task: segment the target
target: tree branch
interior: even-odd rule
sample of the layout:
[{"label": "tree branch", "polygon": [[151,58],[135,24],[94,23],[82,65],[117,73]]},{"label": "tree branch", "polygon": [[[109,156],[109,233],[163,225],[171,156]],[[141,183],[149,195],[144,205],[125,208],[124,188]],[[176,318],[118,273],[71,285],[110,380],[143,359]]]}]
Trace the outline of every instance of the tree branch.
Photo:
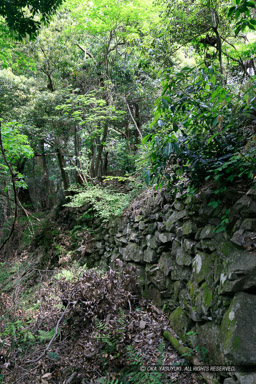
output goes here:
[{"label": "tree branch", "polygon": [[33,360],[29,360],[24,363],[28,364],[35,363],[41,359],[47,352],[50,348],[52,344],[58,333],[59,326],[63,319],[71,303],[72,302],[68,302],[67,307],[66,305],[65,309],[62,314],[57,323],[55,328],[55,332],[47,346],[41,355],[37,358]]},{"label": "tree branch", "polygon": [[96,62],[96,60],[92,54],[84,48],[78,43],[75,43],[75,44],[78,48],[84,52],[84,60],[86,60],[86,57],[87,55],[91,58]]},{"label": "tree branch", "polygon": [[129,105],[125,97],[124,100],[127,106],[129,113],[136,128],[136,130],[137,130],[141,140],[143,139],[143,138],[142,134],[132,113]]}]

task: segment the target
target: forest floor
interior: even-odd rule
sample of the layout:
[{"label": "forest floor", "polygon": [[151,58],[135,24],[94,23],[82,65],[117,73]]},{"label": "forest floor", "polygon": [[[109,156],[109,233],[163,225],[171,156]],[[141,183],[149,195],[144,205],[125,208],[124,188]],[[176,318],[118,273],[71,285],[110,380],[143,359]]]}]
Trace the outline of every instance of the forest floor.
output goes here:
[{"label": "forest floor", "polygon": [[[162,336],[165,329],[175,334],[169,327],[167,314],[142,297],[139,292],[135,270],[118,261],[116,270],[89,269],[70,256],[71,240],[69,231],[54,231],[51,225],[47,230],[52,231],[52,238],[47,240],[45,229],[32,241],[31,245],[18,248],[7,257],[1,260],[0,279],[0,384],[7,384],[52,384],[80,384],[163,383],[201,384],[203,380],[197,374],[179,372],[179,367],[185,363],[184,357],[180,357]],[[58,252],[58,265],[53,261],[56,257],[56,248]],[[176,372],[167,372],[173,365]],[[69,255],[65,263],[62,262],[65,255]]]}]

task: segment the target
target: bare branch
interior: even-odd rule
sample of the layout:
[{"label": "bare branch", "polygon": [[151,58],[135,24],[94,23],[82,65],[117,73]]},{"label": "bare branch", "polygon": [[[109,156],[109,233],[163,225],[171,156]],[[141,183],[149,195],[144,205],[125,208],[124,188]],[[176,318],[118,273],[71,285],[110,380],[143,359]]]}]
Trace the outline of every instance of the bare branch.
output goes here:
[{"label": "bare branch", "polygon": [[29,360],[24,363],[29,364],[38,362],[46,353],[47,353],[51,346],[58,333],[58,331],[60,324],[62,321],[71,303],[72,302],[68,302],[67,307],[66,305],[65,309],[62,314],[57,323],[55,328],[55,332],[47,346],[41,355],[37,358],[33,360]]},{"label": "bare branch", "polygon": [[143,139],[143,138],[142,134],[132,113],[129,105],[125,97],[124,100],[127,106],[129,113],[136,128],[136,130],[137,130],[141,140]]}]

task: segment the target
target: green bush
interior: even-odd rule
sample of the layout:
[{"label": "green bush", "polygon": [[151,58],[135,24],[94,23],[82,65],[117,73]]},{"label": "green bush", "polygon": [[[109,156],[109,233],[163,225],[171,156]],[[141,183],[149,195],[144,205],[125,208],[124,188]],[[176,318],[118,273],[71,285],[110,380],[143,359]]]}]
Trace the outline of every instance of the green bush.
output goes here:
[{"label": "green bush", "polygon": [[147,154],[145,164],[149,164],[145,177],[148,183],[153,179],[159,181],[165,178],[173,185],[178,182],[190,184],[191,186],[198,187],[208,181],[215,181],[219,186],[227,185],[239,180],[252,180],[255,174],[256,154],[254,131],[246,128],[255,114],[256,106],[256,88],[254,84],[245,87],[243,97],[232,92],[231,86],[223,85],[223,78],[213,67],[195,69],[185,68],[177,73],[169,73],[163,84],[163,92],[156,105],[155,119],[153,124],[154,134],[148,135],[143,142],[146,147]]},{"label": "green bush", "polygon": [[86,213],[92,213],[96,216],[100,217],[103,221],[107,221],[112,218],[121,215],[123,210],[127,207],[130,201],[130,196],[122,193],[118,193],[106,188],[102,188],[98,186],[91,186],[86,189],[80,190],[76,195],[72,197],[70,202],[64,205],[68,207],[77,208],[82,207],[87,205]]}]

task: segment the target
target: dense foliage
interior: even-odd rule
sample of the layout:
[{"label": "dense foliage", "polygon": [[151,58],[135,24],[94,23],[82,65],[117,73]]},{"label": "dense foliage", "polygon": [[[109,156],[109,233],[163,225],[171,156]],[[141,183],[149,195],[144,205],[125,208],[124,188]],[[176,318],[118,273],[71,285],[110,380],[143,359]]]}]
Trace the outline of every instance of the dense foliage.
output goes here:
[{"label": "dense foliage", "polygon": [[[173,188],[199,188],[206,182],[213,182],[217,190],[221,191],[234,182],[252,183],[255,173],[255,83],[255,2],[251,0],[222,1],[202,0],[179,0],[87,1],[68,0],[62,4],[58,1],[27,1],[10,4],[6,2],[1,3],[0,13],[3,17],[0,24],[0,30],[6,34],[0,38],[0,45],[5,48],[1,54],[0,89],[2,132],[7,163],[1,153],[1,192],[2,220],[10,227],[15,209],[14,198],[14,183],[21,209],[20,213],[49,209],[59,203],[76,207],[90,203],[96,213],[106,219],[120,213],[130,199],[117,192],[105,191],[102,182],[107,178],[112,188],[123,189],[123,185],[133,180],[122,192],[126,192],[144,182],[162,184],[166,182]],[[17,176],[12,184],[12,172]],[[16,41],[14,35],[24,39]],[[19,154],[13,156],[19,147]]]},{"label": "dense foliage", "polygon": [[[0,259],[1,312],[0,325],[0,382],[50,382],[161,383],[161,372],[150,373],[137,370],[145,360],[169,363],[180,359],[158,349],[166,319],[162,312],[139,299],[134,269],[126,272],[124,264],[117,260],[119,271],[87,270],[84,257],[87,252],[90,256],[85,260],[89,267],[93,236],[109,222],[124,213],[132,198],[147,185],[158,188],[163,185],[171,191],[192,200],[193,194],[207,188],[210,193],[209,207],[222,218],[212,230],[219,234],[232,226],[227,189],[234,186],[239,194],[243,188],[255,187],[256,165],[256,31],[256,0],[0,0]],[[151,201],[153,194],[145,194],[133,204],[136,227],[144,228],[144,220],[140,221],[140,203]],[[116,235],[121,251],[130,229]],[[135,251],[138,246],[136,229],[131,235]],[[186,384],[189,375],[182,375],[177,379]],[[158,274],[158,267],[153,266],[152,273]],[[158,337],[153,336],[152,329],[158,332]]]}]

